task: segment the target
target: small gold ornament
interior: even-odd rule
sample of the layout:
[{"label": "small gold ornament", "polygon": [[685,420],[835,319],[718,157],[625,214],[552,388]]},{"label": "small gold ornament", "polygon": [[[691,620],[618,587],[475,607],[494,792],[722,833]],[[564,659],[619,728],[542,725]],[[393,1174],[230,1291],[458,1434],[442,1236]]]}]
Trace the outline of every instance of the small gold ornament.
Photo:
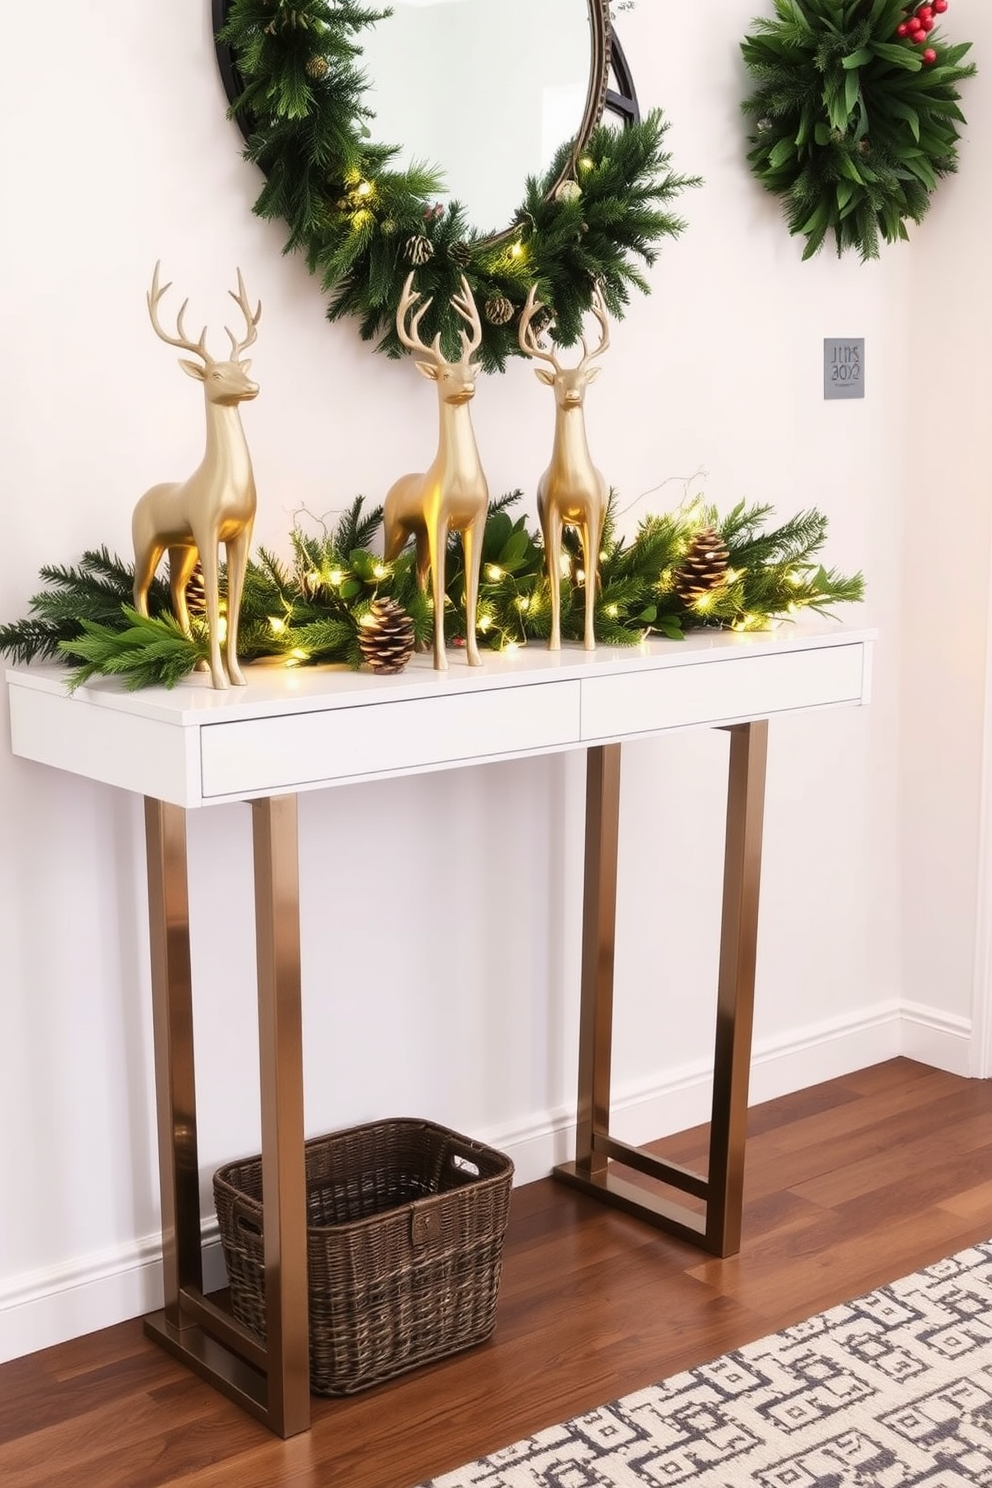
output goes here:
[{"label": "small gold ornament", "polygon": [[377,675],[391,675],[401,672],[411,658],[414,648],[414,628],[412,619],[401,605],[389,597],[374,600],[360,622],[358,636],[360,651],[364,662]]},{"label": "small gold ornament", "polygon": [[556,188],[554,194],[555,200],[564,203],[574,202],[581,198],[582,190],[577,181],[571,178],[565,178]]},{"label": "small gold ornament", "polygon": [[327,77],[330,70],[329,64],[323,55],[317,54],[310,57],[305,65],[305,70],[308,77],[316,81],[320,81]]},{"label": "small gold ornament", "polygon": [[429,238],[422,234],[413,234],[406,240],[403,251],[404,257],[408,263],[416,267],[426,263],[434,256],[434,248]]},{"label": "small gold ornament", "polygon": [[674,577],[674,588],[680,600],[686,605],[691,605],[720,586],[726,579],[728,568],[728,551],[718,531],[712,525],[708,525],[695,534],[684,559]]},{"label": "small gold ornament", "polygon": [[487,320],[494,326],[501,326],[510,322],[514,314],[514,307],[512,303],[507,297],[497,294],[486,300],[484,309]]}]

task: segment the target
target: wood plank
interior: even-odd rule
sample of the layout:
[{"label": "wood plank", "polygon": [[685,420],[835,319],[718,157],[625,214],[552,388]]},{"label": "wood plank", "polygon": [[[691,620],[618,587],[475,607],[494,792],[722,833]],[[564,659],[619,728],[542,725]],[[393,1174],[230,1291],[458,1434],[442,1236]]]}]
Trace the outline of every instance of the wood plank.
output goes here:
[{"label": "wood plank", "polygon": [[[558,1421],[753,1340],[992,1235],[992,1096],[992,1082],[968,1081],[900,1058],[755,1108],[750,1113],[743,1244],[740,1256],[721,1261],[547,1178],[514,1192],[496,1335],[490,1342],[353,1398],[315,1401],[313,1430],[281,1442],[145,1339],[137,1320],[0,1367],[0,1482],[7,1488],[318,1488],[406,1488]],[[653,1145],[680,1162],[705,1154],[704,1127]]]}]

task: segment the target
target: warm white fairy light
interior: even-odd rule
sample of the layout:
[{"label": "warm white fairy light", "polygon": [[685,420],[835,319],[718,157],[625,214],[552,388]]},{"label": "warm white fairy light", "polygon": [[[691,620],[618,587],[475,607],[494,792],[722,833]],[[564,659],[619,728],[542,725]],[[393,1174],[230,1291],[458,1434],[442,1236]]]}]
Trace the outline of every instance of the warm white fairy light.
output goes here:
[{"label": "warm white fairy light", "polygon": [[504,576],[504,572],[498,564],[490,563],[486,567],[486,576],[491,582],[498,583]]},{"label": "warm white fairy light", "polygon": [[268,619],[269,626],[273,634],[278,635],[282,634],[286,629],[286,622],[280,617],[271,615]]}]

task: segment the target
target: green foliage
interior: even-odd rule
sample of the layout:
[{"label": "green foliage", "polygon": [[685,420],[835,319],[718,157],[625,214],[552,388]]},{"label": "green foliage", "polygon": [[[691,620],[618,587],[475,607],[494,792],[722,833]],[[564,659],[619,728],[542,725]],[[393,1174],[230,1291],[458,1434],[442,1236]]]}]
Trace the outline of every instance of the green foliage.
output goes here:
[{"label": "green foliage", "polygon": [[923,49],[895,31],[906,15],[903,0],[774,0],[775,18],[757,18],[740,48],[756,89],[741,106],[752,123],[748,160],[757,179],[772,193],[781,197],[790,232],[805,237],[804,260],[817,253],[831,233],[839,256],[846,249],[856,249],[863,261],[879,257],[880,244],[908,238],[906,222],[920,223],[940,177],[957,170],[958,124],[963,124],[957,84],[975,74],[975,64],[963,62],[971,43],[948,45],[936,28],[925,39],[937,56],[931,65],[923,61]]},{"label": "green foliage", "polygon": [[[803,511],[775,528],[766,526],[771,507],[739,503],[721,520],[714,508],[695,501],[674,513],[645,516],[629,544],[616,532],[616,498],[611,495],[601,548],[594,630],[603,645],[632,645],[653,634],[674,641],[698,626],[754,630],[805,608],[821,612],[863,599],[864,579],[824,568],[816,558],[827,538],[827,519],[816,510]],[[410,613],[418,646],[427,650],[433,633],[432,602],[418,589],[412,546],[388,565],[369,548],[381,527],[381,507],[366,513],[358,496],[332,531],[313,536],[298,525],[291,531],[288,563],[263,548],[249,561],[243,593],[238,650],[243,663],[273,659],[288,666],[336,663],[359,667],[358,626],[375,598],[389,595]],[[96,675],[122,676],[129,689],[155,684],[172,687],[209,655],[204,622],[196,620],[191,638],[183,635],[170,615],[168,587],[157,580],[150,592],[151,617],[137,616],[130,602],[133,571],[103,549],[87,552],[77,568],[46,567],[41,572],[49,587],[31,599],[29,618],[0,628],[0,650],[25,663],[37,657],[69,657],[82,663],[69,677],[73,687]],[[478,641],[493,650],[547,640],[551,629],[550,593],[540,535],[510,513],[522,494],[514,490],[491,502],[483,542],[478,610]],[[729,553],[725,579],[690,605],[683,602],[675,587],[679,568],[698,532],[716,526]],[[569,566],[561,581],[561,631],[564,642],[583,640],[585,582],[578,534],[566,527],[562,547]],[[450,539],[446,567],[445,635],[451,645],[464,640],[465,576],[461,541]]]},{"label": "green foliage", "polygon": [[124,627],[102,624],[80,617],[81,635],[75,639],[62,641],[59,648],[65,655],[81,659],[83,664],[70,677],[70,687],[74,689],[95,675],[114,675],[123,677],[126,688],[133,690],[155,684],[172,687],[193,671],[199,661],[207,660],[208,650],[205,635],[196,640],[185,636],[171,617],[159,618],[143,617],[127,604],[121,609]]},{"label": "green foliage", "polygon": [[[0,651],[8,654],[17,662],[58,658],[63,643],[73,641],[83,634],[83,621],[119,627],[122,607],[133,602],[133,569],[103,547],[85,552],[78,566],[69,568],[47,565],[39,573],[49,587],[36,594],[29,603],[30,618],[12,625],[0,626]],[[170,604],[168,586],[157,578],[149,588],[149,608],[154,613],[168,613]]]},{"label": "green foliage", "polygon": [[[245,87],[232,109],[251,121],[247,154],[267,177],[254,211],[289,224],[285,251],[300,251],[329,296],[327,318],[357,317],[361,335],[394,358],[404,354],[394,326],[413,238],[428,257],[417,269],[417,288],[433,302],[420,327],[427,342],[439,333],[446,356],[459,355],[462,323],[449,303],[465,273],[482,315],[483,339],[478,358],[485,371],[503,370],[508,357],[519,354],[515,320],[494,326],[483,313],[488,301],[506,297],[518,314],[534,281],[556,321],[556,337],[564,346],[576,340],[596,282],[613,314],[621,317],[632,289],[649,292],[641,266],[654,264],[661,240],[681,234],[686,224],[669,210],[674,197],[699,179],[673,174],[663,145],[667,125],[658,109],[625,130],[597,126],[577,160],[573,143],[564,145],[544,178],[527,180],[524,198],[508,233],[473,228],[460,201],[436,202],[444,187],[441,171],[423,162],[395,169],[399,146],[372,143],[360,64],[362,28],[386,20],[390,11],[320,0],[233,0],[220,38],[230,46]],[[575,200],[558,200],[552,189],[564,174],[580,188]]]}]

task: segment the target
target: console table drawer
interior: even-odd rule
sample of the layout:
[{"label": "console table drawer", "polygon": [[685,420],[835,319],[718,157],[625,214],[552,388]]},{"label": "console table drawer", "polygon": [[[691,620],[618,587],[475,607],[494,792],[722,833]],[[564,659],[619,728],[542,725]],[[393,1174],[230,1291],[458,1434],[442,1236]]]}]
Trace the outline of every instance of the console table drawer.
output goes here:
[{"label": "console table drawer", "polygon": [[201,730],[202,798],[255,795],[325,786],[341,781],[424,770],[567,747],[579,743],[579,681],[568,681],[549,687],[528,686],[348,707],[205,725]]},{"label": "console table drawer", "polygon": [[767,717],[779,712],[863,701],[865,690],[865,648],[860,643],[826,649],[726,657],[703,665],[680,666],[641,675],[631,673],[585,678],[582,685],[582,740],[586,742],[685,727]]}]

